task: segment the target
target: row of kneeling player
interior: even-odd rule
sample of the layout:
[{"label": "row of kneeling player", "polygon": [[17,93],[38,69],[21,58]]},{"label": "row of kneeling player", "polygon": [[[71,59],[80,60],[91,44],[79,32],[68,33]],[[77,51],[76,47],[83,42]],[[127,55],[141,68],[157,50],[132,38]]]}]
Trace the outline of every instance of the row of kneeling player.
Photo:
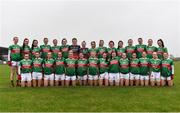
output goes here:
[{"label": "row of kneeling player", "polygon": [[[38,86],[41,86],[43,78],[43,85],[47,87],[50,83],[50,86],[54,86],[54,80],[56,85],[60,85],[64,86],[64,85],[68,86],[71,85],[75,86],[78,79],[80,85],[100,85],[111,86],[115,85],[117,86],[122,85],[120,86],[126,85],[124,86],[141,85],[145,86],[149,85],[153,86],[155,85],[159,86],[162,85],[162,86],[166,85],[171,86],[173,85],[173,81],[174,69],[173,60],[168,58],[169,57],[167,53],[164,53],[164,60],[159,60],[156,52],[153,53],[153,58],[149,60],[146,56],[146,52],[143,51],[142,58],[138,59],[135,53],[131,55],[133,59],[129,60],[126,57],[126,53],[122,53],[122,58],[116,57],[116,52],[112,52],[112,58],[109,60],[107,60],[107,54],[103,52],[103,58],[98,59],[95,52],[92,52],[89,59],[85,59],[82,53],[79,54],[79,60],[73,58],[73,52],[69,50],[69,57],[66,59],[63,58],[61,52],[58,53],[58,58],[54,60],[50,51],[47,55],[47,59],[44,60],[40,58],[38,51],[35,55],[37,57],[33,60],[29,60],[29,54],[24,54],[24,59],[19,62],[18,70],[18,74],[21,75],[21,86],[24,87],[25,85],[25,81],[27,81],[27,86],[31,86],[31,80],[33,80],[33,86],[36,86],[36,80],[38,80]],[[62,82],[59,84],[60,80]]]}]

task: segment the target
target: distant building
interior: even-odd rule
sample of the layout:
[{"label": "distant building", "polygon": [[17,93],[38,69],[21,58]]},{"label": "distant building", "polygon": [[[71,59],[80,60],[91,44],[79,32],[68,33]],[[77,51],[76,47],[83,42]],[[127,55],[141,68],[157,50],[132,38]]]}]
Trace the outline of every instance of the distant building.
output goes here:
[{"label": "distant building", "polygon": [[0,57],[1,59],[0,60],[6,60],[7,62],[8,56],[8,48],[4,47],[0,47]]}]

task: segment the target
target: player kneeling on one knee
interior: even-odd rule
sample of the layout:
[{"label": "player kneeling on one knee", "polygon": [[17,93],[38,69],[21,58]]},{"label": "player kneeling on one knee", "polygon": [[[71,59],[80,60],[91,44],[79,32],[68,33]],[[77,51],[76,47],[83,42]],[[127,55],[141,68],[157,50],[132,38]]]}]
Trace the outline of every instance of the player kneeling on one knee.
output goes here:
[{"label": "player kneeling on one knee", "polygon": [[69,55],[67,59],[65,61],[66,66],[66,70],[65,74],[66,72],[65,81],[65,85],[68,86],[70,85],[70,81],[72,86],[76,86],[76,68],[77,60],[73,58],[73,52],[71,51],[69,51]]},{"label": "player kneeling on one knee", "polygon": [[163,56],[164,56],[164,60],[162,60],[161,76],[161,84],[162,86],[166,85],[166,81],[167,83],[168,86],[172,86],[173,85],[173,81],[172,77],[174,74],[174,64],[172,59],[170,59],[168,53],[164,53]]},{"label": "player kneeling on one knee", "polygon": [[161,61],[162,60],[158,59],[157,53],[155,52],[153,52],[153,57],[154,58],[150,59],[150,67],[151,65],[150,72],[151,70],[150,80],[151,86],[154,86],[156,82],[157,86],[160,86],[160,77],[161,65]]},{"label": "player kneeling on one knee", "polygon": [[149,68],[149,62],[150,62],[148,58],[146,56],[146,52],[143,52],[142,54],[142,58],[139,59],[140,63],[140,82],[141,86],[148,86],[149,84],[149,75],[150,73],[149,72],[150,68],[149,70],[150,66]]},{"label": "player kneeling on one knee", "polygon": [[19,65],[18,72],[21,76],[21,87],[25,87],[25,83],[27,80],[27,86],[30,87],[31,87],[31,83],[32,77],[31,78],[32,66],[32,60],[29,59],[29,54],[24,54],[24,59],[20,61]]},{"label": "player kneeling on one knee", "polygon": [[113,86],[115,84],[117,86],[119,86],[119,58],[120,57],[116,56],[116,52],[114,50],[111,54],[111,58],[112,57],[109,62],[109,80],[110,86]]},{"label": "player kneeling on one knee", "polygon": [[52,54],[53,53],[49,52],[47,53],[47,57],[44,61],[44,86],[48,86],[50,82],[50,86],[54,86],[54,72],[53,74],[54,70],[54,64],[55,62],[53,58],[52,60]]},{"label": "player kneeling on one knee", "polygon": [[96,56],[96,52],[92,52],[91,51],[90,56],[88,60],[89,64],[88,73],[89,71],[88,80],[90,86],[94,86],[92,85],[97,86],[98,84],[98,78],[99,70],[98,65],[99,61],[97,57]]},{"label": "player kneeling on one knee", "polygon": [[80,53],[79,56],[79,60],[77,62],[77,73],[78,77],[79,85],[87,85],[87,81],[88,77],[87,74],[87,70],[88,60],[84,58],[84,57],[83,53]]},{"label": "player kneeling on one knee", "polygon": [[32,75],[33,83],[33,87],[36,87],[38,84],[38,87],[40,87],[42,83],[42,72],[43,60],[44,59],[40,58],[40,54],[41,53],[37,52],[35,53],[35,57],[32,62],[33,62],[33,69],[32,67],[33,70]]},{"label": "player kneeling on one knee", "polygon": [[58,86],[59,86],[59,82],[61,85],[62,86],[64,86],[65,76],[65,60],[62,56],[62,52],[58,52],[58,57],[55,61],[55,85]]},{"label": "player kneeling on one knee", "polygon": [[102,86],[103,84],[103,79],[104,81],[104,85],[107,86],[109,85],[108,81],[109,83],[108,79],[109,81],[108,67],[107,54],[105,53],[103,53],[102,58],[99,59],[99,74],[100,72],[99,79],[99,86]]},{"label": "player kneeling on one knee", "polygon": [[139,84],[140,78],[139,74],[140,74],[139,59],[137,59],[137,57],[136,53],[133,53],[132,55],[132,59],[130,61],[130,85],[133,86],[134,85],[134,81],[135,81],[135,85],[138,86]]},{"label": "player kneeling on one knee", "polygon": [[122,57],[119,61],[120,65],[120,83],[122,87],[125,83],[125,86],[129,86],[129,61],[127,57],[126,58],[126,53],[122,53]]}]

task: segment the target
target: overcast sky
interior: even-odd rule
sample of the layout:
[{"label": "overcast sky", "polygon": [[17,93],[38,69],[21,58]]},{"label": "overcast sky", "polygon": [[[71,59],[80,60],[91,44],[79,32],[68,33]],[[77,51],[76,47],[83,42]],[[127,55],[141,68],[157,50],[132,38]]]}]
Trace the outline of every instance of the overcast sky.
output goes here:
[{"label": "overcast sky", "polygon": [[106,43],[110,40],[114,40],[117,44],[118,40],[123,40],[126,46],[128,38],[132,38],[135,42],[134,43],[135,45],[137,42],[137,38],[142,37],[145,44],[150,37],[154,40],[154,45],[156,45],[157,39],[161,38],[165,41],[165,46],[168,48],[170,53],[176,56],[180,56],[180,38],[179,40],[180,32],[180,2],[177,0],[116,0],[113,1],[109,0],[104,1],[102,0],[95,1],[87,0],[31,0],[26,1],[18,0],[1,0],[0,5],[0,46],[8,47],[12,42],[12,37],[17,36],[20,38],[20,44],[22,44],[23,38],[28,37],[31,43],[33,39],[38,39],[40,44],[42,44],[42,40],[44,37],[48,37],[51,43],[54,38],[60,40],[63,38],[67,38],[69,43],[71,43],[71,38],[76,37],[79,43],[84,39],[89,47],[89,42],[93,40],[97,41],[101,39],[104,39]]}]

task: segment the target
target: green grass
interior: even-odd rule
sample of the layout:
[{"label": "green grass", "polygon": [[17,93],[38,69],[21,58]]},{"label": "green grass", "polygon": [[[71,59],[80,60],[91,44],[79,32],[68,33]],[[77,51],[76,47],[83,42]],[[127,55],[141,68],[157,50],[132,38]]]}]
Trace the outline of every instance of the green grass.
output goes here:
[{"label": "green grass", "polygon": [[10,87],[9,79],[9,75],[10,71],[7,65],[0,65],[0,112],[11,112],[15,111],[20,112],[24,111],[29,112],[34,112],[38,111],[45,112],[56,112],[54,111],[62,112],[60,111],[66,112],[70,112],[74,111],[81,112],[91,111],[89,112],[97,111],[101,112],[102,111],[107,112],[124,111],[130,111],[137,112],[135,111],[148,112],[155,111],[162,112],[173,111],[175,112],[180,111],[180,69],[180,62],[175,62],[175,86],[171,87],[140,87],[80,87],[74,87],[76,88],[71,87],[67,88],[57,87],[52,87],[30,88]]}]

